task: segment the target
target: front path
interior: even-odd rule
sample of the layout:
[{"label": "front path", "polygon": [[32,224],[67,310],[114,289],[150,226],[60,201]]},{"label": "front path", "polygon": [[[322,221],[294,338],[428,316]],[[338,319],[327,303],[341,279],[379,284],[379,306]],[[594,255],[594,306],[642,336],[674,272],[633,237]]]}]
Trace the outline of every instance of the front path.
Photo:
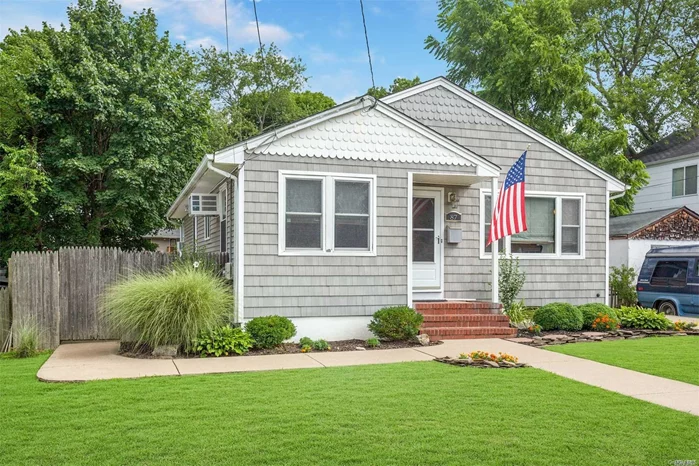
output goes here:
[{"label": "front path", "polygon": [[699,416],[699,386],[663,378],[498,339],[473,339],[469,340],[450,340],[441,345],[405,349],[315,353],[215,358],[172,359],[168,360],[126,358],[118,355],[119,342],[78,343],[61,345],[40,369],[37,375],[40,380],[52,382],[69,382],[121,378],[132,378],[152,376],[201,374],[361,365],[431,360],[435,357],[458,357],[459,353],[480,350],[495,353],[502,352],[517,356],[519,360],[532,366],[564,377],[667,407]]}]

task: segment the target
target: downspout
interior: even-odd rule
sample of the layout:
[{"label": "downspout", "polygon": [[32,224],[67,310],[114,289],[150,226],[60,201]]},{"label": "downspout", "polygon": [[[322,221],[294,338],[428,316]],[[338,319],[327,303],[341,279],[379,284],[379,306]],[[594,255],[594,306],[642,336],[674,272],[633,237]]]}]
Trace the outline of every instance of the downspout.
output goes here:
[{"label": "downspout", "polygon": [[[242,281],[242,277],[239,276],[239,255],[241,249],[238,240],[237,232],[240,227],[240,209],[236,208],[235,207],[234,212],[233,224],[236,235],[233,237],[234,263],[235,292],[236,320],[242,323],[242,307],[238,297],[243,295],[240,291]],[[235,192],[239,189],[239,180],[237,176],[215,167],[210,160],[207,165],[208,169],[230,180],[234,180],[236,189],[234,190],[236,202],[240,193]],[[228,231],[226,237],[231,238],[230,229],[227,225]]]}]

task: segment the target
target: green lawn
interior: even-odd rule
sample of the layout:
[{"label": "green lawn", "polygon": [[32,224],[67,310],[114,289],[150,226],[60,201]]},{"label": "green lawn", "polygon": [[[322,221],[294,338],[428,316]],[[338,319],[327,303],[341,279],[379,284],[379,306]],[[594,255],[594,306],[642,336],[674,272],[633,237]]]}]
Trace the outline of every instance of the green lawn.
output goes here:
[{"label": "green lawn", "polygon": [[641,372],[689,383],[699,385],[699,338],[692,336],[686,337],[658,337],[635,340],[623,340],[593,343],[569,344],[544,348],[548,350],[596,361]]},{"label": "green lawn", "polygon": [[27,360],[0,360],[0,417],[4,423],[0,435],[0,464],[311,464],[545,464],[634,465],[665,464],[674,459],[698,459],[696,445],[699,418],[568,380],[536,369],[492,370],[456,367],[430,362],[303,370],[107,381],[76,384],[50,384],[37,382],[35,375],[46,356]]}]

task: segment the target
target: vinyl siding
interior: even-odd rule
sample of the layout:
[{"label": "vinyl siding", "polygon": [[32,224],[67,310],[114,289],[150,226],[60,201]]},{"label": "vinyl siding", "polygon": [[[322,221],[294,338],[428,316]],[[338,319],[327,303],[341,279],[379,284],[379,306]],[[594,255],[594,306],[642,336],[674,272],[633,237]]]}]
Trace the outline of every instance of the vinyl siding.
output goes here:
[{"label": "vinyl siding", "polygon": [[[393,103],[394,107],[489,160],[502,168],[501,183],[510,167],[530,143],[526,171],[526,190],[587,194],[585,215],[586,229],[585,245],[586,255],[585,260],[559,259],[522,259],[520,263],[527,275],[521,298],[529,305],[540,305],[553,301],[566,301],[578,304],[595,301],[602,302],[605,296],[606,182],[597,176],[514,128],[493,117],[441,86]],[[445,245],[445,294],[446,299],[469,298],[485,300],[490,297],[490,260],[479,259],[479,188],[490,188],[490,183],[480,183],[459,191],[462,216],[463,241],[456,246]]]},{"label": "vinyl siding", "polygon": [[674,169],[694,165],[699,165],[699,155],[692,157],[687,157],[680,160],[671,160],[663,163],[651,164],[646,167],[650,178],[648,185],[639,191],[635,197],[635,201],[634,212],[650,211],[671,208],[677,208],[685,206],[699,213],[699,193],[692,195],[676,197],[672,198],[672,173]]},{"label": "vinyl siding", "polygon": [[[383,306],[405,304],[407,300],[407,255],[408,171],[472,173],[474,167],[462,167],[370,161],[360,162],[336,159],[316,159],[287,156],[263,155],[250,160],[245,164],[245,319],[273,313],[290,317],[356,316],[370,315]],[[377,234],[376,257],[314,256],[278,256],[278,170],[288,170],[356,174],[373,174],[377,176]]]},{"label": "vinyl siding", "polygon": [[[197,250],[200,252],[208,252],[215,253],[220,252],[220,240],[221,228],[219,216],[210,216],[210,234],[209,239],[205,238],[205,217],[188,215],[183,219],[184,231],[184,246],[192,250],[194,243],[194,223],[197,222]],[[234,201],[233,203],[235,185],[233,180],[226,180],[228,199],[228,208],[229,214],[227,222],[227,228],[229,232],[227,239],[230,261],[233,262],[234,252]],[[216,187],[211,193],[219,193],[219,187]]]}]

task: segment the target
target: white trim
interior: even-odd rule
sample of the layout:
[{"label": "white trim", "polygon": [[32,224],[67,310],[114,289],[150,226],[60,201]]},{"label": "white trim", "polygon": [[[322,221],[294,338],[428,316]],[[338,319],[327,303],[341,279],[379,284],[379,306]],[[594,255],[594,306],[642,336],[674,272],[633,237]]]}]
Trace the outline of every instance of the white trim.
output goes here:
[{"label": "white trim", "polygon": [[242,166],[237,175],[236,186],[234,191],[235,195],[235,208],[234,215],[235,235],[234,246],[236,266],[236,292],[237,316],[238,321],[242,322],[244,318],[244,258],[245,252],[244,243],[245,207],[245,191],[244,187],[245,175],[245,170]]},{"label": "white trim", "polygon": [[413,300],[418,301],[443,300],[443,295],[444,297],[443,291],[423,290],[413,290]]},{"label": "white trim", "polygon": [[[354,174],[348,173],[303,171],[293,170],[278,170],[278,256],[320,256],[375,257],[377,253],[377,176],[372,174]],[[296,179],[321,180],[321,249],[286,249],[285,235],[286,201],[286,182],[289,178]],[[335,205],[334,200],[335,181],[352,181],[367,182],[369,186],[369,228],[369,250],[335,249],[334,244]]]},{"label": "white trim", "polygon": [[[445,211],[444,198],[445,192],[444,187],[424,186],[418,186],[417,188],[413,187],[410,203],[409,216],[412,219],[413,213],[412,209],[413,207],[412,197],[416,196],[415,192],[425,191],[439,193],[435,200],[439,205],[439,212],[437,216],[437,209],[435,209],[435,214],[437,218],[434,228],[435,234],[441,238],[441,242],[439,243],[440,265],[439,276],[440,274],[440,284],[438,288],[413,288],[411,293],[438,293],[439,297],[434,299],[442,299],[444,294],[445,287],[444,286],[445,253],[443,245],[445,228],[444,221],[444,209]],[[411,226],[410,236],[412,239],[412,220]],[[414,263],[412,268],[414,271]],[[422,299],[428,299],[427,297]],[[412,254],[412,246],[411,251]]]},{"label": "white trim", "polygon": [[[331,341],[354,339],[365,340],[373,336],[367,327],[373,316],[338,316],[336,317],[291,317],[289,318],[296,327],[297,332],[292,341],[297,342],[302,337],[308,337],[312,339],[325,339]],[[245,319],[247,323],[251,319]]]},{"label": "white trim", "polygon": [[429,81],[422,83],[400,92],[385,97],[381,99],[385,103],[390,104],[433,88],[441,86],[461,97],[465,100],[498,119],[517,129],[528,136],[603,179],[607,181],[609,189],[615,192],[626,191],[626,185],[622,182],[579,156],[559,145],[533,129],[502,111],[482,100],[476,96],[443,77],[438,77]]},{"label": "white trim", "polygon": [[[556,238],[555,245],[556,254],[521,254],[523,253],[512,254],[513,257],[523,260],[551,259],[562,260],[582,260],[586,258],[586,193],[535,191],[526,190],[525,197],[537,197],[554,198],[556,201],[555,207],[557,214],[555,217]],[[566,254],[562,253],[562,238],[561,234],[562,228],[562,211],[561,207],[563,198],[580,200],[580,254]],[[479,195],[479,259],[491,259],[491,253],[486,253],[484,245],[485,237],[484,196],[490,194],[491,190],[487,188],[481,188]],[[505,250],[506,254],[511,254],[511,236],[505,237]],[[605,195],[609,196],[609,191],[607,190]]]},{"label": "white trim", "polygon": [[[499,303],[499,253],[496,253],[500,244],[496,240],[491,246],[491,302],[495,304]],[[499,178],[494,176],[491,180],[491,193],[499,192],[498,184]],[[489,213],[491,216],[491,223],[496,209],[496,202],[491,195],[491,212]],[[484,251],[485,245],[484,246],[485,239],[484,237],[479,239],[479,251]],[[479,210],[483,211],[484,202],[482,202]],[[484,194],[481,194],[481,199],[484,199]],[[481,228],[484,232],[484,222]],[[480,217],[484,217],[482,213]]]},{"label": "white trim", "polygon": [[192,216],[193,222],[193,250],[195,251],[197,250],[198,234],[198,217],[194,216]]},{"label": "white trim", "polygon": [[[222,243],[225,244],[226,250],[225,252],[228,252],[230,239],[228,231],[231,224],[229,203],[228,194],[227,180],[225,180],[219,187],[217,194],[221,200],[221,214],[219,218],[219,235],[225,235],[225,241]],[[220,236],[219,238],[219,251],[224,252],[221,248],[222,241]],[[222,228],[222,224],[225,220],[226,224],[226,228]]]},{"label": "white trim", "polygon": [[[604,301],[605,305],[609,305],[610,300],[609,277],[609,269],[610,241],[609,237],[610,223],[610,211],[609,191],[607,191],[605,195],[605,220],[606,218],[605,227],[605,278]],[[627,242],[627,246],[630,247],[628,240]]]},{"label": "white trim", "polygon": [[412,307],[413,303],[413,272],[412,263],[413,255],[412,248],[413,246],[412,235],[413,217],[412,212],[413,204],[412,200],[413,196],[413,172],[407,172],[407,206],[406,210],[407,226],[407,303],[408,307]]},{"label": "white trim", "polygon": [[211,216],[205,216],[204,219],[204,239],[205,241],[210,239],[211,237]]}]

